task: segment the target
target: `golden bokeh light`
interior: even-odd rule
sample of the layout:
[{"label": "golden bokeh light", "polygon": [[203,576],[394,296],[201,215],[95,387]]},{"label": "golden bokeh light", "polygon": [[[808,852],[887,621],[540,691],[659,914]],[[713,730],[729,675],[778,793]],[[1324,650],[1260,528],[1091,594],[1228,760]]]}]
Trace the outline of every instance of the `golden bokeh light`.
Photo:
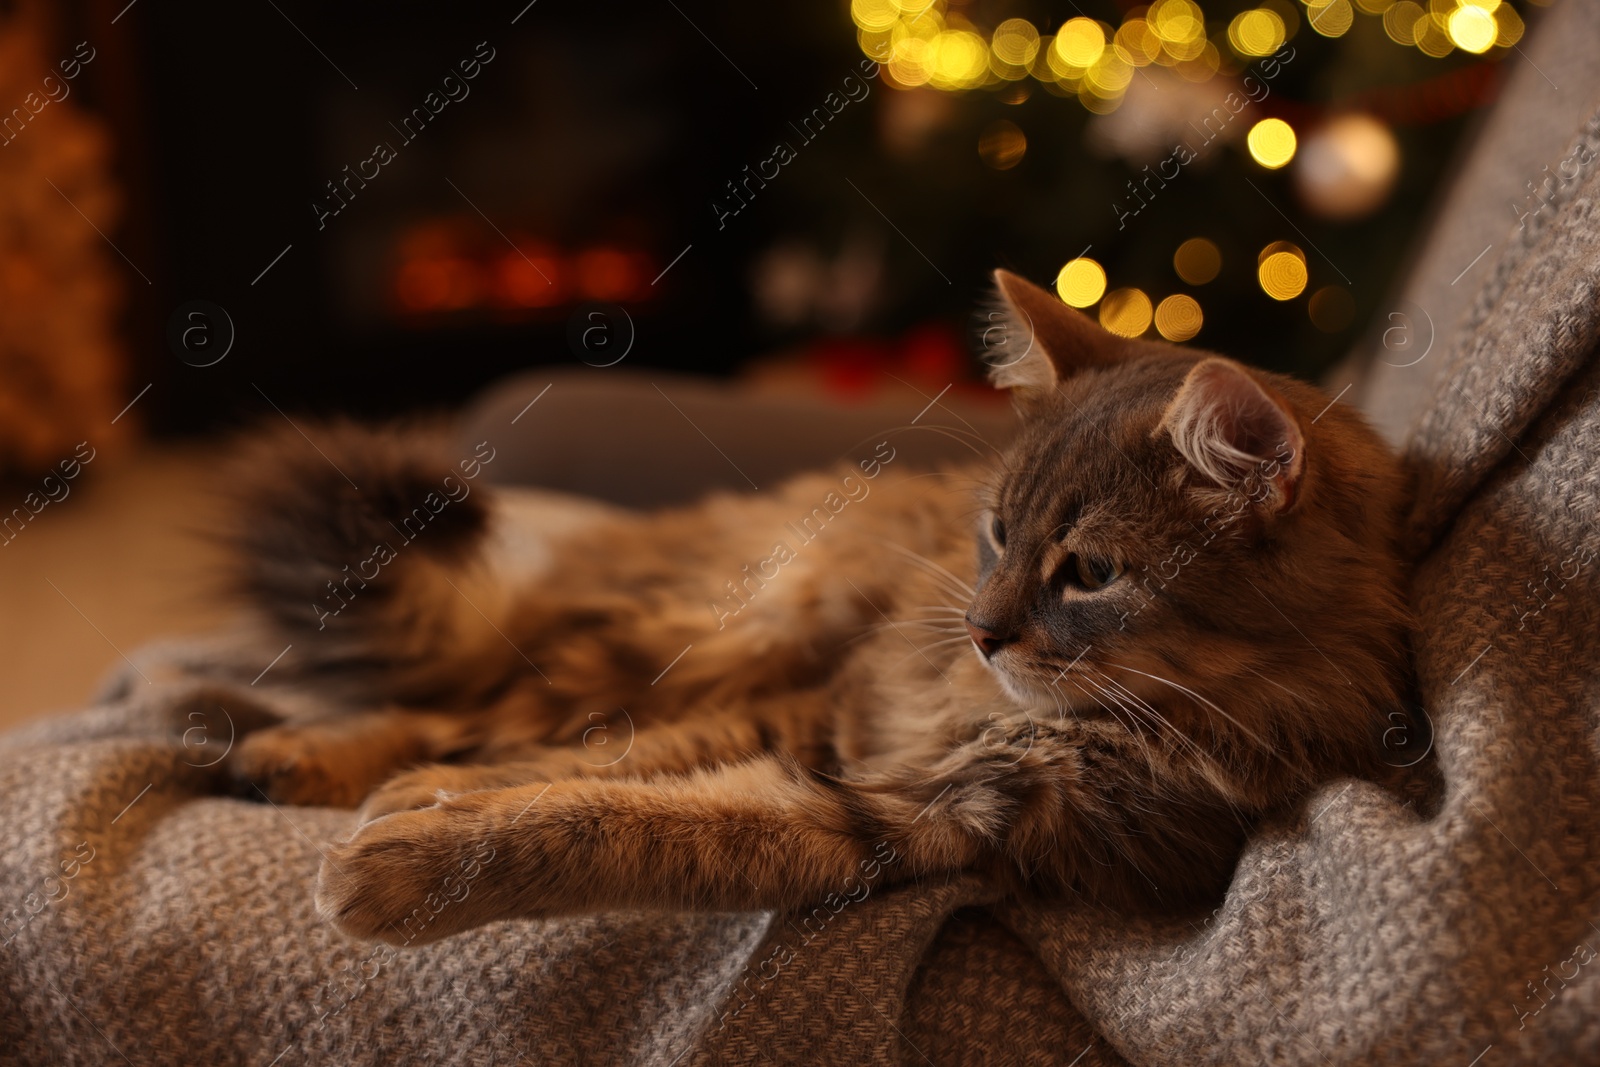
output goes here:
[{"label": "golden bokeh light", "polygon": [[1307,13],[1307,22],[1315,32],[1326,37],[1337,38],[1349,31],[1354,21],[1354,12],[1348,0],[1328,0],[1328,2],[1313,2]]},{"label": "golden bokeh light", "polygon": [[1030,65],[1036,57],[1040,46],[1040,37],[1036,28],[1026,20],[1014,17],[999,24],[993,33],[991,47],[995,56],[1005,64],[1024,68]]},{"label": "golden bokeh light", "polygon": [[1136,288],[1123,288],[1106,294],[1100,306],[1099,319],[1102,326],[1110,332],[1126,337],[1137,337],[1146,332],[1152,322],[1152,307],[1150,299],[1143,291]]},{"label": "golden bokeh light", "polygon": [[1382,20],[1386,34],[1396,43],[1408,46],[1415,45],[1417,23],[1428,17],[1423,8],[1412,0],[1399,0],[1395,4],[1383,12]]},{"label": "golden bokeh light", "polygon": [[1352,324],[1355,314],[1355,302],[1349,291],[1335,284],[1318,289],[1308,303],[1308,314],[1314,326],[1321,332],[1332,334],[1343,332]]},{"label": "golden bokeh light", "polygon": [[1275,300],[1286,301],[1299,296],[1304,290],[1308,280],[1307,268],[1302,256],[1289,251],[1279,251],[1266,256],[1258,266],[1258,280],[1264,292]]},{"label": "golden bokeh light", "polygon": [[1205,25],[1203,11],[1191,0],[1159,0],[1149,10],[1146,17],[1153,27],[1157,35],[1176,59],[1194,58],[1205,41]]},{"label": "golden bokeh light", "polygon": [[1027,145],[1026,136],[1016,124],[1007,120],[998,120],[986,127],[978,139],[978,153],[985,164],[996,170],[1008,170],[1020,163],[1026,153]]},{"label": "golden bokeh light", "polygon": [[1459,7],[1449,15],[1447,23],[1448,34],[1454,45],[1471,54],[1482,54],[1494,46],[1499,31],[1494,15],[1482,6],[1469,3]]},{"label": "golden bokeh light", "polygon": [[1181,61],[1174,66],[1174,70],[1184,79],[1194,82],[1205,82],[1211,80],[1217,73],[1221,65],[1221,57],[1215,45],[1209,41],[1204,41],[1200,54],[1192,59]]},{"label": "golden bokeh light", "polygon": [[1188,295],[1176,294],[1164,298],[1154,311],[1154,323],[1161,336],[1170,341],[1181,342],[1190,340],[1199,332],[1203,323],[1203,315],[1199,303]]},{"label": "golden bokeh light", "polygon": [[1282,46],[1286,38],[1283,20],[1277,13],[1269,9],[1259,8],[1242,12],[1231,21],[1228,28],[1228,39],[1235,51],[1242,56],[1260,57],[1272,54]]},{"label": "golden bokeh light", "polygon": [[1505,4],[1494,11],[1497,24],[1497,36],[1495,42],[1497,46],[1508,48],[1514,45],[1522,38],[1525,28],[1524,22],[1515,10]]},{"label": "golden bokeh light", "polygon": [[1113,51],[1107,50],[1093,63],[1085,73],[1085,80],[1095,94],[1104,98],[1111,98],[1119,95],[1125,90],[1132,79],[1134,68]]},{"label": "golden bokeh light", "polygon": [[1293,129],[1281,119],[1269,118],[1256,123],[1247,134],[1247,146],[1252,157],[1260,164],[1269,169],[1279,169],[1291,161],[1296,151],[1297,141]]},{"label": "golden bokeh light", "polygon": [[1108,114],[1116,110],[1121,102],[1121,95],[1110,95],[1103,92],[1085,78],[1079,87],[1077,93],[1080,104],[1087,110],[1095,114]]},{"label": "golden bokeh light", "polygon": [[1305,260],[1304,252],[1296,245],[1289,241],[1279,240],[1266,245],[1258,254],[1258,266],[1271,256],[1281,252],[1290,254],[1300,259],[1303,264]]},{"label": "golden bokeh light", "polygon": [[939,33],[932,42],[932,58],[930,82],[937,88],[944,89],[974,88],[982,84],[988,73],[988,45],[982,37],[970,30],[954,29]]},{"label": "golden bokeh light", "polygon": [[1100,24],[1085,17],[1076,17],[1065,23],[1055,37],[1053,48],[1062,60],[1069,66],[1082,69],[1090,66],[1100,59],[1106,48],[1106,36]]},{"label": "golden bokeh light", "polygon": [[915,87],[927,84],[932,76],[933,47],[930,41],[914,37],[905,37],[893,43],[887,68],[895,83],[904,87]]},{"label": "golden bokeh light", "polygon": [[1074,82],[1083,74],[1083,68],[1074,66],[1065,59],[1057,45],[1057,38],[1047,36],[1042,39],[1040,56],[1043,61],[1043,71],[1040,63],[1036,61],[1034,68],[1037,77],[1047,84],[1052,81],[1063,82]]},{"label": "golden bokeh light", "polygon": [[1419,51],[1433,58],[1442,58],[1454,49],[1454,44],[1440,19],[1430,16],[1417,20],[1413,28],[1414,42]]},{"label": "golden bokeh light", "polygon": [[1191,285],[1204,285],[1215,279],[1221,269],[1221,257],[1219,247],[1213,242],[1201,236],[1184,241],[1178,248],[1173,259],[1174,270],[1182,280]]},{"label": "golden bokeh light", "polygon": [[[1525,34],[1524,22],[1511,5],[1501,0],[1256,0],[1228,12],[1206,11],[1194,0],[1150,0],[1148,6],[1128,4],[1119,20],[1101,21],[1079,13],[1048,35],[1026,18],[1010,17],[993,26],[973,24],[988,12],[966,0],[850,0],[849,7],[861,53],[884,66],[886,84],[899,90],[925,86],[952,93],[986,88],[1010,103],[1027,98],[1013,87],[1041,88],[1056,97],[1075,98],[1091,113],[1108,114],[1119,108],[1138,68],[1163,65],[1187,82],[1202,84],[1239,76],[1250,61],[1280,53],[1305,24],[1322,37],[1339,38],[1352,31],[1358,16],[1381,21],[1385,34],[1396,43],[1441,58],[1458,49],[1473,55],[1514,46]],[[1295,143],[1288,127],[1274,127],[1252,134],[1251,156],[1274,170],[1293,160]]]},{"label": "golden bokeh light", "polygon": [[1106,289],[1107,279],[1104,270],[1099,263],[1089,258],[1081,257],[1070,261],[1064,265],[1057,277],[1056,288],[1062,300],[1073,307],[1086,308],[1100,300]]},{"label": "golden bokeh light", "polygon": [[1119,27],[1114,37],[1114,47],[1118,55],[1134,66],[1141,67],[1155,63],[1161,54],[1162,43],[1159,37],[1143,18],[1134,17],[1127,20]]},{"label": "golden bokeh light", "polygon": [[851,7],[852,18],[856,25],[864,30],[889,30],[900,18],[899,8],[890,0],[852,0]]}]

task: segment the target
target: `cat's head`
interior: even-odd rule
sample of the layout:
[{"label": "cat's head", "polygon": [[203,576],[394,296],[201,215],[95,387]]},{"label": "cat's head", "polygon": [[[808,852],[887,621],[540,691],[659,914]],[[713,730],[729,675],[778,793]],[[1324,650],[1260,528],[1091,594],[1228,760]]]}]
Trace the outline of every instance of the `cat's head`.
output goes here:
[{"label": "cat's head", "polygon": [[1024,426],[992,477],[978,532],[979,583],[966,617],[976,652],[1015,698],[1033,706],[1097,715],[1151,705],[1190,730],[1234,719],[1259,732],[1274,715],[1337,715],[1339,707],[1378,707],[1399,699],[1407,681],[1406,615],[1396,535],[1406,485],[1397,459],[1354,410],[1306,384],[1195,350],[1114,335],[1036,286],[1003,271],[996,274],[1006,323],[991,371],[996,384],[1013,391]]}]

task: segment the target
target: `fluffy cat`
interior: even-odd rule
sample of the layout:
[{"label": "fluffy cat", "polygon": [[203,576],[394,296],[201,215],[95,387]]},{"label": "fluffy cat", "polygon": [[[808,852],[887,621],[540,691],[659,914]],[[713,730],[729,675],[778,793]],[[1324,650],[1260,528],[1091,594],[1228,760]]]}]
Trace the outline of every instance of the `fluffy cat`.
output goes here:
[{"label": "fluffy cat", "polygon": [[[362,710],[262,729],[235,746],[231,770],[282,802],[364,804],[352,837],[328,851],[315,891],[320,912],[348,934],[406,944],[432,940],[492,920],[613,909],[787,909],[858,888],[973,873],[1008,891],[1174,905],[1223,889],[1251,825],[1333,775],[1380,773],[1373,730],[1408,692],[1408,624],[1396,530],[1405,490],[1397,460],[1355,412],[1303,383],[1189,349],[1114,336],[1020,277],[996,273],[1014,355],[992,371],[1021,411],[1020,434],[999,460],[931,475],[895,465],[892,441],[854,467],[653,515],[607,514],[571,533],[546,535],[541,560],[517,549],[542,522],[504,489],[440,495],[478,472],[413,436],[324,427],[315,452],[297,438],[260,442],[239,488],[236,587],[277,646],[295,644],[276,671]],[[410,515],[428,527],[353,586],[350,566],[393,542]],[[612,751],[582,743],[594,729],[614,730]]]}]

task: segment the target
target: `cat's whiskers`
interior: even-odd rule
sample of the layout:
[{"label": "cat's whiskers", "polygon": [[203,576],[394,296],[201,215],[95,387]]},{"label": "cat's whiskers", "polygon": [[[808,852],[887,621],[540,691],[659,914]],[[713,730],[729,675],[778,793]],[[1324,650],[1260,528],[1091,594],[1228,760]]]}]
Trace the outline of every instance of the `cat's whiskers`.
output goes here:
[{"label": "cat's whiskers", "polygon": [[1138,705],[1153,721],[1159,727],[1163,727],[1181,745],[1186,747],[1204,762],[1208,762],[1225,776],[1228,772],[1219,759],[1174,724],[1154,706],[1137,695],[1131,689],[1102,672],[1091,668],[1108,685],[1124,694]]},{"label": "cat's whiskers", "polygon": [[[1147,736],[1145,728],[1147,724],[1133,707],[1117,692],[1090,674],[1084,674],[1084,680],[1110,699],[1124,712],[1131,728],[1144,743]],[[1146,741],[1147,759],[1150,750]]]},{"label": "cat's whiskers", "polygon": [[1058,723],[1065,723],[1069,709],[1076,718],[1076,710],[1072,709],[1070,699],[1058,686],[1053,684],[1046,686],[1046,691],[1051,697],[1056,707]]},{"label": "cat's whiskers", "polygon": [[1232,724],[1246,737],[1253,742],[1263,751],[1272,755],[1297,775],[1304,775],[1305,769],[1289,761],[1275,747],[1214,702],[1191,689],[1169,679],[1107,660],[1105,666],[1131,672],[1168,686],[1210,709]]},{"label": "cat's whiskers", "polygon": [[1130,702],[1151,719],[1156,726],[1165,728],[1180,742],[1186,742],[1193,746],[1195,742],[1151,704],[1140,697],[1129,688],[1098,669],[1089,666],[1088,672],[1098,678],[1102,683],[1120,696],[1124,702]]},{"label": "cat's whiskers", "polygon": [[965,629],[958,618],[928,618],[924,619],[897,619],[869,625],[862,636],[867,636],[887,630],[901,630],[912,627],[925,630],[931,630],[955,633],[964,633]]},{"label": "cat's whiskers", "polygon": [[[1107,690],[1085,674],[1080,674],[1071,679],[1073,685],[1093,700],[1136,739],[1145,753],[1147,762],[1153,758],[1143,730],[1139,729],[1132,712]],[[1091,692],[1083,687],[1085,682],[1094,687],[1097,692]],[[1127,717],[1118,714],[1119,708]],[[1105,702],[1108,697],[1113,704]]]},{"label": "cat's whiskers", "polygon": [[906,556],[910,561],[922,567],[936,578],[941,580],[941,585],[948,591],[952,591],[961,599],[971,600],[976,594],[976,589],[945,567],[921,553],[915,551],[897,542],[883,538],[882,543]]},{"label": "cat's whiskers", "polygon": [[863,625],[860,633],[848,642],[853,645],[873,637],[889,629],[903,634],[903,629],[909,627],[955,634],[964,633],[965,629],[961,624],[965,614],[965,610],[953,602],[927,605],[916,605],[905,608],[906,612],[923,612],[927,617],[894,618],[875,623]]},{"label": "cat's whiskers", "polygon": [[911,642],[913,650],[896,661],[893,666],[896,669],[914,657],[920,656],[928,660],[928,653],[933,650],[963,642],[970,643],[970,637],[963,633],[959,636],[947,638],[921,645]]},{"label": "cat's whiskers", "polygon": [[893,620],[864,627],[862,632],[851,638],[846,644],[853,645],[865,642],[887,631],[893,631],[917,648],[906,631],[911,629],[934,636],[943,633],[952,635],[950,639],[970,640],[963,627],[932,620]]},{"label": "cat's whiskers", "polygon": [[[983,457],[984,453],[966,438],[972,437],[993,450],[991,445],[978,434],[956,430],[955,428],[924,423],[920,425],[908,424],[886,428],[873,436],[887,437],[903,432],[922,430],[941,434],[970,449],[976,455]],[[851,447],[861,447],[871,442],[870,438]],[[936,474],[941,472],[930,472]]]},{"label": "cat's whiskers", "polygon": [[[1136,720],[1141,712],[1148,717],[1157,737],[1162,736],[1162,729],[1181,749],[1188,748],[1200,762],[1209,763],[1225,780],[1229,777],[1226,769],[1214,755],[1207,751],[1163,715],[1152,705],[1102,671],[1089,665],[1084,677],[1108,695],[1128,714],[1130,720]],[[1223,793],[1225,802],[1238,813],[1237,805]],[[1129,707],[1128,701],[1132,701],[1138,708]],[[1140,738],[1143,743],[1143,732],[1139,731]],[[1097,676],[1100,682],[1093,681]]]},{"label": "cat's whiskers", "polygon": [[1232,793],[1238,778],[1217,756],[1174,726],[1152,707],[1152,712],[1167,725],[1172,734],[1181,740],[1193,754],[1198,763],[1210,765],[1215,775],[1216,795],[1244,826],[1249,817],[1240,806]]},{"label": "cat's whiskers", "polygon": [[[996,455],[1000,455],[1000,450],[991,444],[976,429],[971,423],[953,410],[946,408],[941,408],[944,412],[957,419],[966,427],[972,436],[989,447]],[[887,375],[920,395],[924,395],[910,383],[892,373]],[[936,405],[939,397],[935,397],[929,404],[930,408]]]}]

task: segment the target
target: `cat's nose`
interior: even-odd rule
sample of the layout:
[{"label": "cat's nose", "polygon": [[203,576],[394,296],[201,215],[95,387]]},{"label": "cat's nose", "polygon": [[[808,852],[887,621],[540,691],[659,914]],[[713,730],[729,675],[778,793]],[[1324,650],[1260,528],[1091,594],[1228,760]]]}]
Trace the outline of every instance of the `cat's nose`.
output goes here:
[{"label": "cat's nose", "polygon": [[967,630],[973,642],[987,660],[1014,639],[1014,635],[1002,635],[990,627],[974,621],[969,615],[964,619]]}]

